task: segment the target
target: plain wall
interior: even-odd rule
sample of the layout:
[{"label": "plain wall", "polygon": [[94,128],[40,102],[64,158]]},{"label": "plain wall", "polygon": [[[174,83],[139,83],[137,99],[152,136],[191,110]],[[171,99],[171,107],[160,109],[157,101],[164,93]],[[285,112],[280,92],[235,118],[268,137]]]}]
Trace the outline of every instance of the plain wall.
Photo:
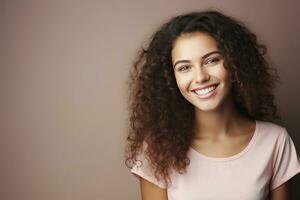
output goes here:
[{"label": "plain wall", "polygon": [[[56,1],[48,0],[0,0],[0,93],[0,125],[1,129],[0,142],[0,199],[11,200],[93,200],[140,199],[137,179],[130,174],[124,163],[123,153],[127,131],[127,100],[126,81],[129,70],[139,48],[146,43],[152,34],[160,25],[171,17],[184,12],[214,8],[222,11],[245,22],[268,47],[270,60],[277,68],[281,77],[281,83],[275,91],[279,108],[286,126],[290,133],[299,152],[300,148],[300,125],[298,121],[300,98],[298,94],[300,69],[300,45],[299,41],[300,27],[298,16],[300,4],[298,0],[200,0],[172,0],[168,1],[156,0],[149,1],[133,0],[129,1],[63,0]],[[300,186],[298,179],[296,185]]]}]

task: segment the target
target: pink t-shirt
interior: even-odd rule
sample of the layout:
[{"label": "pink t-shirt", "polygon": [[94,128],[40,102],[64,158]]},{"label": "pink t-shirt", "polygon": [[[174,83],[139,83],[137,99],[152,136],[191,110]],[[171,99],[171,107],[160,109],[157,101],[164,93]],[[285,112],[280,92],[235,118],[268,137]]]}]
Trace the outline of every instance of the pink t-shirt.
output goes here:
[{"label": "pink t-shirt", "polygon": [[255,200],[263,200],[267,198],[269,191],[278,187],[300,172],[299,156],[298,156],[293,142],[285,128],[268,122],[256,121],[256,129],[254,134],[248,145],[239,153],[233,156],[224,158],[209,157],[202,154],[192,148],[187,152],[191,163],[187,166],[186,173],[182,174],[175,172],[171,173],[171,183],[167,186],[162,180],[158,180],[154,177],[153,172],[148,166],[147,160],[141,155],[139,157],[143,164],[137,164],[132,168],[131,172],[136,175],[140,176],[162,188],[167,188],[168,200]]}]

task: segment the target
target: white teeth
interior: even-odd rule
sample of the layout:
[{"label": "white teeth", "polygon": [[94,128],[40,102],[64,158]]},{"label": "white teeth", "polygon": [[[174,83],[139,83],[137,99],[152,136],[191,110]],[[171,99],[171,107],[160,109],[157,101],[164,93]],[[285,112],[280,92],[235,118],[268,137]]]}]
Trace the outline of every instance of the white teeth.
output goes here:
[{"label": "white teeth", "polygon": [[216,85],[209,87],[204,89],[196,90],[194,91],[199,95],[204,95],[210,92],[216,88]]}]

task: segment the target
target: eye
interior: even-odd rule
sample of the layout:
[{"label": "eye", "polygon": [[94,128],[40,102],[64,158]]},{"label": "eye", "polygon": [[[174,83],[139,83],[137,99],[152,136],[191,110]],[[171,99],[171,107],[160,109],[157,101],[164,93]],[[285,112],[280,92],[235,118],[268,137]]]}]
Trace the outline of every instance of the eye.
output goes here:
[{"label": "eye", "polygon": [[182,65],[184,66],[180,66],[178,69],[178,71],[185,72],[183,71],[188,71],[190,68],[190,66],[188,65]]},{"label": "eye", "polygon": [[218,57],[211,57],[207,59],[206,59],[204,63],[204,65],[210,65],[218,63],[221,59]]}]

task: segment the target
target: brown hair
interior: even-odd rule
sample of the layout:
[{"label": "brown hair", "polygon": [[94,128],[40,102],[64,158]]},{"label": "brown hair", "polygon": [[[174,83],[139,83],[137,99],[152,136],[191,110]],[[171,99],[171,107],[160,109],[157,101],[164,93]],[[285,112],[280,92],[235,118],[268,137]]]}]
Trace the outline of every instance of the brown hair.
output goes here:
[{"label": "brown hair", "polygon": [[276,122],[280,121],[274,101],[274,96],[272,92],[276,83],[279,79],[275,69],[269,65],[265,58],[266,47],[258,43],[255,35],[241,23],[216,11],[207,11],[205,12],[195,12],[175,17],[161,27],[153,36],[147,48],[141,50],[130,73],[128,90],[130,94],[129,101],[130,122],[126,153],[126,164],[129,168],[137,159],[138,154],[143,150],[143,144],[147,145],[145,153],[157,178],[169,182],[171,169],[183,174],[189,162],[187,155],[193,136],[192,129],[194,122],[194,108],[180,93],[175,80],[171,59],[171,52],[174,42],[181,34],[199,31],[207,33],[217,41],[218,47],[224,57],[224,64],[233,73],[232,80],[232,91],[234,102],[238,111],[249,118],[258,120]]}]

